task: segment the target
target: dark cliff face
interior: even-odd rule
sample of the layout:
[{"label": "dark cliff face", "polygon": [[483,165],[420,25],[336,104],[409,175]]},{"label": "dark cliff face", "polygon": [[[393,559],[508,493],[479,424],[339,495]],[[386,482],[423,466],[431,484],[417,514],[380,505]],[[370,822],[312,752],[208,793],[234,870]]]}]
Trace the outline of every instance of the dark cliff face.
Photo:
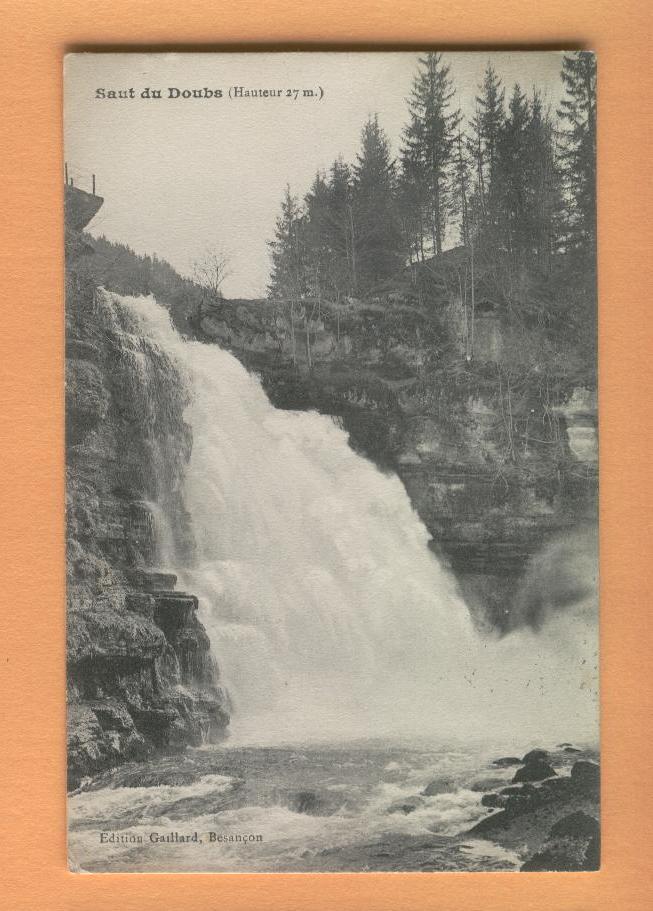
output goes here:
[{"label": "dark cliff face", "polygon": [[[415,508],[432,535],[434,549],[449,562],[479,623],[505,631],[524,622],[538,625],[547,606],[528,581],[542,549],[570,534],[576,542],[580,526],[588,532],[584,551],[591,550],[596,511],[596,391],[573,366],[578,357],[570,344],[562,357],[558,341],[536,329],[517,328],[487,304],[476,313],[472,358],[468,358],[460,305],[453,294],[426,302],[406,288],[364,300],[295,305],[293,334],[289,304],[280,301],[219,301],[188,321],[198,336],[221,344],[259,374],[273,403],[281,408],[314,409],[335,416],[349,433],[352,446],[383,468],[398,472]],[[572,364],[572,370],[557,371],[558,363]],[[587,584],[569,580],[566,589]],[[576,570],[568,566],[563,572],[572,577]]]},{"label": "dark cliff face", "polygon": [[[184,385],[175,368],[159,350],[124,333],[96,287],[87,265],[77,270],[81,248],[73,244],[68,256],[66,311],[68,687],[68,745],[70,786],[75,788],[82,778],[123,761],[223,737],[228,723],[228,699],[219,684],[218,673],[205,630],[197,617],[197,598],[175,590],[176,575],[152,570],[158,563],[156,521],[161,510],[173,518],[171,528],[177,553],[189,555],[195,545],[181,495],[181,481],[191,445],[190,431],[183,421]],[[86,262],[93,257],[87,249],[82,252]]]},{"label": "dark cliff face", "polygon": [[79,234],[91,221],[103,205],[104,198],[77,188],[70,184],[66,184],[64,188],[65,220],[65,227],[74,233]]}]

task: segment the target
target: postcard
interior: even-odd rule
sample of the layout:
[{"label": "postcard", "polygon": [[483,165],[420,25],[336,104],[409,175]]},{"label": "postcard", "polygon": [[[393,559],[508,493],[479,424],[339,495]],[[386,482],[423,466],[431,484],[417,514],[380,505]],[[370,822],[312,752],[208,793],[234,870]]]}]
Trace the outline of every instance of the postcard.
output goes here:
[{"label": "postcard", "polygon": [[597,513],[596,60],[591,52],[424,52],[72,53],[65,58],[65,140],[68,837],[70,869],[85,872],[573,871],[600,868]]}]

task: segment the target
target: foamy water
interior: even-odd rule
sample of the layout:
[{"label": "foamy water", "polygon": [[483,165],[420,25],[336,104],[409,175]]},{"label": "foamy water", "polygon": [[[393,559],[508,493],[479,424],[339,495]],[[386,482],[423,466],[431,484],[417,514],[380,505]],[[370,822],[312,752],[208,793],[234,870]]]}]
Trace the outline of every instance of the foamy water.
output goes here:
[{"label": "foamy water", "polygon": [[[481,805],[481,790],[475,789],[482,760],[473,752],[376,748],[226,748],[195,750],[187,758],[158,761],[168,773],[195,771],[196,775],[187,785],[132,786],[139,776],[119,771],[98,790],[84,791],[69,798],[70,831],[69,840],[70,857],[84,870],[141,871],[226,871],[408,869],[517,869],[521,861],[517,854],[463,833],[490,812]],[[443,792],[427,797],[421,793],[434,779],[442,784]],[[491,769],[494,780],[508,784],[513,771]],[[196,840],[187,842],[161,840],[173,835],[196,834]],[[315,803],[302,808],[296,798],[314,794]],[[232,775],[205,773],[208,768],[230,768]],[[112,832],[116,840],[106,841]]]}]

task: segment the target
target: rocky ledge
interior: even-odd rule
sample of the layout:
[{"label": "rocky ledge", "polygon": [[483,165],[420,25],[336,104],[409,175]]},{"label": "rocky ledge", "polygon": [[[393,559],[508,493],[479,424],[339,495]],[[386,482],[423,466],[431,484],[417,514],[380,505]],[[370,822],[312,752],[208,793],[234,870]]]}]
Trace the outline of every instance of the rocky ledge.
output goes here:
[{"label": "rocky ledge", "polygon": [[[69,787],[76,788],[84,778],[128,760],[143,759],[160,752],[170,752],[222,738],[229,721],[227,695],[219,685],[217,669],[206,632],[196,616],[197,598],[171,589],[157,590],[155,573],[149,581],[144,570],[139,572],[144,584],[140,589],[127,588],[96,598],[91,605],[70,608],[68,628],[68,769]],[[166,577],[174,586],[175,576]]]},{"label": "rocky ledge", "polygon": [[580,750],[569,744],[561,744],[553,751],[533,750],[521,759],[507,756],[494,761],[493,766],[499,770],[517,766],[510,785],[504,787],[505,781],[483,795],[481,803],[489,809],[490,815],[476,824],[468,834],[488,839],[527,858],[522,865],[522,871],[589,871],[598,869],[600,862],[600,836],[599,815],[600,793],[600,771],[594,752]]}]

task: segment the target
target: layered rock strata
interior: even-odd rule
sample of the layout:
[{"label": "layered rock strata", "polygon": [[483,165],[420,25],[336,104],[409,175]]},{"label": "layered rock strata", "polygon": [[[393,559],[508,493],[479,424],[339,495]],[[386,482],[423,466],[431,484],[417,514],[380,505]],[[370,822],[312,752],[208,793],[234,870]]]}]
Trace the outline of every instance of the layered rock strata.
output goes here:
[{"label": "layered rock strata", "polygon": [[76,788],[83,778],[125,761],[223,738],[228,722],[228,698],[222,688],[208,637],[197,615],[197,597],[177,590],[174,572],[153,570],[161,564],[160,527],[164,517],[177,554],[191,560],[194,542],[181,491],[183,474],[192,442],[189,427],[184,423],[185,385],[176,368],[160,350],[139,335],[128,314],[117,312],[110,296],[95,286],[90,245],[80,242],[79,231],[99,206],[67,189],[66,382],[68,667],[68,735],[69,785]]}]

